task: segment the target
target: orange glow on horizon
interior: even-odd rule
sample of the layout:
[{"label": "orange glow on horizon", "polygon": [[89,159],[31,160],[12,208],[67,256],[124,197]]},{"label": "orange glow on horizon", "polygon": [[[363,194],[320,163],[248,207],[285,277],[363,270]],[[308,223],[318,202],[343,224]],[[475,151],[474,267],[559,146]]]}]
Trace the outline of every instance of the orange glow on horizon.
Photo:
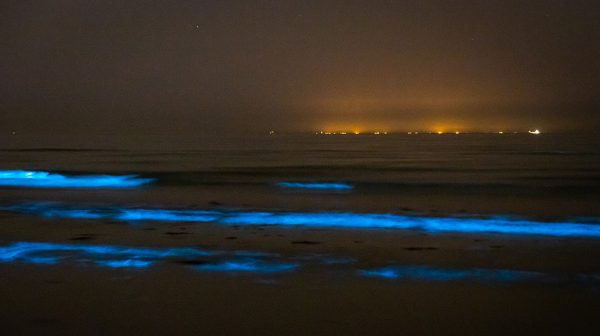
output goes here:
[{"label": "orange glow on horizon", "polygon": [[[490,133],[499,134],[523,132],[527,133],[527,129],[511,129],[504,124],[500,123],[495,126],[486,124],[481,127],[472,127],[468,121],[455,122],[454,121],[432,123],[427,125],[423,124],[414,125],[410,124],[402,125],[398,123],[391,124],[391,123],[370,122],[358,123],[360,122],[348,123],[341,122],[335,123],[325,123],[315,129],[318,134],[333,134],[352,135],[367,134],[376,135],[399,134],[419,134],[419,132],[425,134],[451,134]],[[534,135],[536,131],[531,131]]]}]

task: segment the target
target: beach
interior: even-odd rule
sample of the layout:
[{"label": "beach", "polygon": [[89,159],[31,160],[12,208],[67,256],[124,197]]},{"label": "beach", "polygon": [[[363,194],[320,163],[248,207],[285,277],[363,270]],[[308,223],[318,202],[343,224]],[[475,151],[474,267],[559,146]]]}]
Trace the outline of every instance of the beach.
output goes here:
[{"label": "beach", "polygon": [[[235,150],[220,147],[198,150],[198,143],[183,149],[63,148],[5,148],[0,165],[6,176],[0,197],[0,321],[9,334],[235,334],[296,335],[317,334],[384,335],[413,334],[457,334],[476,335],[593,333],[600,331],[596,318],[600,305],[600,252],[598,218],[598,146],[588,140],[552,136],[507,135],[460,135],[442,135],[367,137],[350,139],[309,136],[263,137]],[[45,175],[15,174],[15,170],[49,172]]]}]

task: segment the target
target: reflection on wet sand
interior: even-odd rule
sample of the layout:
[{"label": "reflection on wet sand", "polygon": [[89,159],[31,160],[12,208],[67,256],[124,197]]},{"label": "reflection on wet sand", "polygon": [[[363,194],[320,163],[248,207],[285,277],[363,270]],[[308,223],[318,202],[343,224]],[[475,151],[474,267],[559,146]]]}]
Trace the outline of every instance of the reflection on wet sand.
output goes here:
[{"label": "reflection on wet sand", "polygon": [[262,253],[249,253],[241,251],[230,252],[201,250],[194,248],[148,248],[108,245],[68,244],[41,242],[16,242],[11,244],[0,247],[0,262],[6,263],[17,262],[52,265],[62,262],[73,262],[77,264],[92,264],[103,267],[118,268],[129,268],[133,269],[148,268],[159,262],[170,262],[192,266],[198,270],[205,271],[242,273],[277,273],[295,269],[298,265],[270,259],[275,259],[277,255]]},{"label": "reflection on wet sand", "polygon": [[281,182],[276,185],[283,188],[300,189],[314,190],[327,191],[348,191],[354,189],[353,185],[345,183],[333,183],[301,182]]},{"label": "reflection on wet sand", "polygon": [[366,277],[383,278],[387,279],[438,281],[455,281],[464,280],[493,282],[509,282],[513,281],[538,280],[544,279],[548,277],[546,274],[537,272],[520,271],[501,269],[488,269],[480,268],[464,269],[438,268],[427,266],[415,266],[410,265],[406,266],[393,266],[363,270],[359,273]]},{"label": "reflection on wet sand", "polygon": [[0,263],[22,263],[44,265],[56,265],[60,263],[68,263],[122,269],[145,269],[167,263],[187,267],[194,270],[203,272],[237,274],[273,274],[297,271],[304,266],[321,266],[312,270],[322,273],[332,271],[346,270],[347,276],[357,275],[368,278],[378,278],[401,281],[428,281],[441,282],[464,281],[495,283],[531,282],[554,283],[571,283],[597,286],[600,282],[600,274],[554,274],[532,271],[483,268],[448,268],[425,265],[397,265],[351,271],[348,266],[355,263],[354,259],[324,255],[309,255],[287,258],[278,254],[260,252],[203,250],[194,248],[157,248],[108,245],[68,244],[44,242],[15,242],[0,247]]}]

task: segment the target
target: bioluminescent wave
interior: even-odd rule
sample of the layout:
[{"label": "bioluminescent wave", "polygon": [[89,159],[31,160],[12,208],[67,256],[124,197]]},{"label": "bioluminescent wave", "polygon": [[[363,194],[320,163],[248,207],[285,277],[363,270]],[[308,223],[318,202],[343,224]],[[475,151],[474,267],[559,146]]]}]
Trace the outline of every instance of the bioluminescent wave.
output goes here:
[{"label": "bioluminescent wave", "polygon": [[[257,253],[238,251],[231,253],[220,251],[209,251],[190,248],[146,248],[106,245],[68,244],[41,242],[17,242],[0,247],[0,263],[22,262],[23,263],[52,265],[67,261],[83,264],[91,264],[102,267],[139,269],[148,268],[161,261],[177,261],[181,264],[188,265],[193,265],[193,269],[210,272],[245,273],[277,273],[295,270],[298,264],[276,261],[277,255],[258,252]],[[246,257],[253,254],[254,258]],[[263,259],[268,257],[268,261]]]},{"label": "bioluminescent wave", "polygon": [[138,209],[134,211],[119,211],[114,218],[115,220],[128,221],[142,221],[146,220],[155,221],[172,221],[195,222],[209,222],[217,220],[222,216],[221,212],[198,210],[172,210],[150,209]]},{"label": "bioluminescent wave", "polygon": [[125,260],[100,260],[95,262],[99,266],[114,268],[146,268],[152,266],[154,262],[150,261],[142,260],[129,259]]},{"label": "bioluminescent wave", "polygon": [[432,233],[466,233],[550,236],[557,237],[577,237],[600,238],[600,225],[573,221],[560,221],[550,222],[504,217],[424,217],[389,214],[325,212],[313,213],[305,212],[227,211],[153,209],[107,207],[71,207],[58,204],[39,203],[17,205],[0,207],[0,210],[41,215],[46,217],[57,218],[105,219],[125,221],[170,221],[193,222],[209,222],[225,225],[272,225],[298,227],[352,229],[393,229],[416,230]]},{"label": "bioluminescent wave", "polygon": [[53,188],[130,188],[137,187],[151,183],[155,179],[147,178],[141,178],[136,175],[66,175],[55,173],[40,171],[10,170],[0,170],[0,186],[5,187]]},{"label": "bioluminescent wave", "polygon": [[344,183],[319,183],[313,182],[315,183],[301,182],[281,182],[277,184],[279,187],[286,188],[299,189],[316,190],[325,191],[329,190],[336,191],[348,191],[354,189],[353,185],[348,184]]},{"label": "bioluminescent wave", "polygon": [[49,218],[95,219],[106,219],[120,221],[157,221],[202,222],[214,222],[223,217],[223,212],[218,211],[198,210],[155,209],[142,209],[111,207],[80,207],[64,206],[60,204],[52,203],[29,203],[25,204],[10,206],[0,206],[0,210],[10,211],[40,215]]},{"label": "bioluminescent wave", "polygon": [[480,268],[464,269],[438,268],[427,266],[392,266],[359,271],[361,276],[389,279],[424,281],[438,281],[442,282],[451,281],[473,281],[496,282],[505,282],[549,279],[550,275],[538,272],[520,271],[501,269],[488,269]]},{"label": "bioluminescent wave", "polygon": [[436,233],[452,232],[467,233],[485,233],[531,235],[564,236],[591,237],[600,238],[600,225],[566,222],[544,222],[522,219],[515,219],[503,217],[477,218],[453,217],[427,217],[407,216],[388,214],[334,213],[327,212],[321,213],[252,212],[232,212],[224,214],[217,222],[222,224],[239,225],[276,225],[326,228],[379,229],[397,229],[418,230]]}]

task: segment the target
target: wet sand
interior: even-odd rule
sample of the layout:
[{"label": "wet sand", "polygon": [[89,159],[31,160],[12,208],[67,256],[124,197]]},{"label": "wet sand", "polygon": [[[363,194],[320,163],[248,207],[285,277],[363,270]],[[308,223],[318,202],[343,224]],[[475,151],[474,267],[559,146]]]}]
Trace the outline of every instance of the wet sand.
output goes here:
[{"label": "wet sand", "polygon": [[[178,259],[166,259],[144,269],[99,267],[91,260],[67,258],[56,265],[34,265],[23,262],[0,263],[0,298],[0,321],[5,334],[197,334],[223,335],[256,334],[270,335],[343,334],[359,335],[438,334],[488,335],[525,334],[592,334],[600,332],[597,314],[600,309],[600,284],[598,280],[600,248],[597,240],[589,239],[457,234],[430,234],[401,230],[345,230],[267,227],[242,227],[187,223],[130,223],[106,221],[48,219],[24,215],[1,213],[0,235],[2,246],[14,242],[45,242],[91,246],[121,246],[155,248],[189,247],[213,251],[248,251],[273,253],[281,261],[298,263],[300,267],[288,272],[261,273],[245,272],[206,272]],[[454,280],[436,278],[394,279],[361,276],[360,270],[403,265],[424,265],[438,269],[503,269],[548,274],[549,278],[519,281],[471,278]]]}]

